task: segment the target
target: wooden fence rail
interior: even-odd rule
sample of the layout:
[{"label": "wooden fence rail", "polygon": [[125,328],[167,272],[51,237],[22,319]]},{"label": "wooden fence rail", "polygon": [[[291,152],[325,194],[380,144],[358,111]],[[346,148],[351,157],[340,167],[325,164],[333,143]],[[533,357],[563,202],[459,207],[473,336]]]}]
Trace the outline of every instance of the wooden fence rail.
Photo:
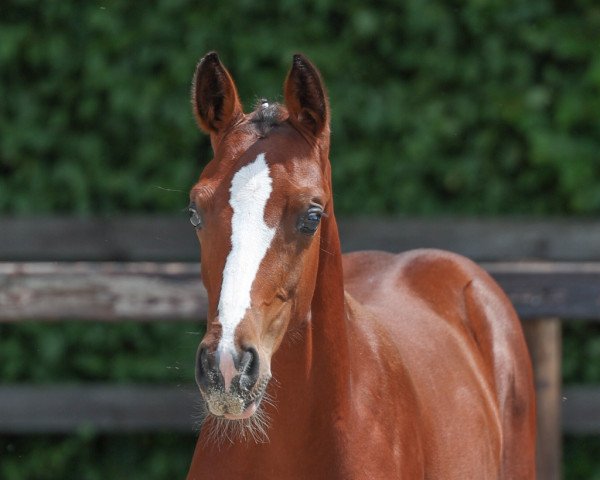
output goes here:
[{"label": "wooden fence rail", "polygon": [[[342,247],[345,252],[366,249],[377,249],[395,252],[418,248],[441,248],[465,255],[477,261],[501,262],[526,260],[573,261],[600,261],[600,221],[559,219],[512,218],[502,219],[464,218],[391,218],[370,217],[366,218],[338,218]],[[197,241],[186,215],[176,216],[127,216],[81,219],[69,217],[0,217],[0,261],[197,261],[200,256]]]},{"label": "wooden fence rail", "polygon": [[[111,262],[37,263],[24,263],[0,262],[0,321],[41,320],[65,320],[69,319],[111,321],[128,320],[150,321],[155,320],[201,320],[206,317],[207,299],[200,281],[200,268],[198,263],[154,263],[150,262],[120,263]],[[523,320],[548,317],[600,321],[600,263],[515,262],[511,263],[482,263],[505,290]]]},{"label": "wooden fence rail", "polygon": [[[62,384],[42,385],[18,385],[0,385],[0,433],[19,434],[40,434],[71,433],[89,428],[98,432],[111,433],[160,431],[195,432],[199,416],[198,391],[193,385],[182,386],[170,385],[124,385],[102,384],[82,385]],[[600,431],[599,407],[600,403],[600,391],[593,387],[568,387],[562,393],[563,432],[573,434],[594,434]]]},{"label": "wooden fence rail", "polygon": [[[600,434],[600,388],[593,386],[565,388],[561,387],[561,323],[573,320],[600,321],[600,222],[575,222],[566,220],[394,219],[341,219],[340,231],[345,252],[369,247],[396,252],[417,247],[443,248],[461,253],[481,262],[507,292],[522,319],[534,365],[538,405],[538,479],[553,480],[560,478],[561,432]],[[112,219],[28,218],[0,218],[0,322],[76,320],[115,321],[159,321],[202,320],[206,315],[206,295],[200,283],[198,259],[198,245],[185,218],[120,217]],[[137,431],[160,430],[193,431],[197,393],[191,384],[186,387],[146,385],[123,386],[95,385],[0,385],[0,433],[70,432],[88,426],[99,431]]]}]

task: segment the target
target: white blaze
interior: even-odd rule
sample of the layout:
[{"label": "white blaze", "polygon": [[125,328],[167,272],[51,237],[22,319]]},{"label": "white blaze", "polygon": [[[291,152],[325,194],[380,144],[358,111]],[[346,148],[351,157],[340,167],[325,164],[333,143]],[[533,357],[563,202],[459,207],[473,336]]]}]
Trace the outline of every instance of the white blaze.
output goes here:
[{"label": "white blaze", "polygon": [[250,295],[252,286],[260,265],[270,245],[276,230],[267,226],[264,220],[265,207],[272,191],[272,180],[269,174],[269,168],[265,160],[265,155],[261,152],[253,162],[241,168],[233,177],[230,191],[231,195],[229,202],[233,210],[231,243],[232,247],[225,264],[218,308],[220,322],[222,326],[222,336],[219,343],[219,349],[225,350],[234,346],[234,332],[244,316],[251,303]]}]

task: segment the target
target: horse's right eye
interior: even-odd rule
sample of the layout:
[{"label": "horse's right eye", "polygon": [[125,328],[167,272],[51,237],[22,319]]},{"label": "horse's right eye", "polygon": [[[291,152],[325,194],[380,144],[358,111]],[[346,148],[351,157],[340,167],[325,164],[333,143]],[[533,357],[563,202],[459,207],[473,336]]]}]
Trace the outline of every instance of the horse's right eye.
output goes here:
[{"label": "horse's right eye", "polygon": [[195,205],[191,204],[188,208],[190,222],[196,229],[200,229],[202,226],[202,221],[200,216],[197,210],[196,209]]},{"label": "horse's right eye", "polygon": [[320,222],[323,212],[322,208],[317,206],[311,206],[307,212],[299,218],[297,226],[298,230],[303,234],[311,236],[315,234]]}]

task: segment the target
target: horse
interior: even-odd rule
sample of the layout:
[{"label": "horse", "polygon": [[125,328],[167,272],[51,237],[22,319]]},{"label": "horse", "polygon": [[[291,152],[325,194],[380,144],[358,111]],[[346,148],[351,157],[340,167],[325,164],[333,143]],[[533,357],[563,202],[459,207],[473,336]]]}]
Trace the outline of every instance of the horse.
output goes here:
[{"label": "horse", "polygon": [[199,128],[209,134],[214,155],[190,191],[189,214],[200,244],[201,276],[208,295],[207,326],[196,355],[195,378],[205,411],[187,479],[444,479],[535,479],[535,405],[532,370],[520,322],[508,298],[488,274],[469,259],[442,250],[424,249],[397,254],[371,251],[342,254],[334,212],[330,160],[330,111],[328,97],[319,70],[303,55],[295,54],[284,84],[283,104],[260,100],[251,113],[244,113],[233,78],[214,51],[199,60],[192,81],[192,108]]}]

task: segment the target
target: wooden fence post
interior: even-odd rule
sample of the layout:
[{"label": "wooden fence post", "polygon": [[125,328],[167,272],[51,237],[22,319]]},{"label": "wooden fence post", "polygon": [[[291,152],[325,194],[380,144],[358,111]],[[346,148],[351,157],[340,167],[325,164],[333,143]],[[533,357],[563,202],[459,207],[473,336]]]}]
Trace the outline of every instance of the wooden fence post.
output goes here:
[{"label": "wooden fence post", "polygon": [[537,399],[537,452],[536,456],[537,480],[561,480],[561,455],[561,358],[562,353],[561,342],[561,321],[557,318],[543,318],[524,322],[524,329],[533,364]]}]

